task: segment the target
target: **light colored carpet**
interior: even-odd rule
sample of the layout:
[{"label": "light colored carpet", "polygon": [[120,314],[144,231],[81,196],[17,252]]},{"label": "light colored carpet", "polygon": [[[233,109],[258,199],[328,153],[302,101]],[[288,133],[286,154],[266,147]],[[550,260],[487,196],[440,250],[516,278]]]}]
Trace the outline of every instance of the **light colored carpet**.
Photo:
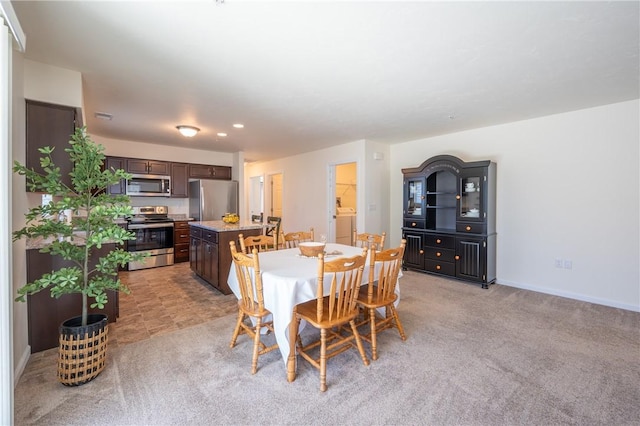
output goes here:
[{"label": "light colored carpet", "polygon": [[[109,353],[107,369],[92,382],[72,389],[61,385],[55,379],[55,365],[37,367],[42,371],[23,375],[15,391],[15,425],[71,425],[320,424],[539,425],[636,425],[640,423],[640,314],[612,308],[496,285],[485,291],[480,286],[407,271],[402,279],[402,299],[398,309],[409,340],[402,343],[395,330],[385,331],[379,338],[379,360],[365,368],[354,349],[328,361],[328,392],[320,393],[318,371],[299,358],[296,382],[287,383],[284,365],[277,350],[260,358],[257,375],[250,375],[251,342],[243,335],[233,350],[228,347],[235,317],[231,315],[168,334],[116,348]],[[309,337],[312,329],[306,328],[302,336]]]}]

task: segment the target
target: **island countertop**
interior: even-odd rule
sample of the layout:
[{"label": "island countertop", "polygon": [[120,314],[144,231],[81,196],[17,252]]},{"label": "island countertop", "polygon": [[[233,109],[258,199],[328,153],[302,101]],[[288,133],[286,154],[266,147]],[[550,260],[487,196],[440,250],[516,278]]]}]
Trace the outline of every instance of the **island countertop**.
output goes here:
[{"label": "island countertop", "polygon": [[261,223],[257,223],[245,220],[241,220],[235,224],[227,223],[221,220],[215,221],[197,221],[189,222],[189,226],[201,228],[218,232],[225,232],[258,229],[273,227],[274,225],[267,224]]}]

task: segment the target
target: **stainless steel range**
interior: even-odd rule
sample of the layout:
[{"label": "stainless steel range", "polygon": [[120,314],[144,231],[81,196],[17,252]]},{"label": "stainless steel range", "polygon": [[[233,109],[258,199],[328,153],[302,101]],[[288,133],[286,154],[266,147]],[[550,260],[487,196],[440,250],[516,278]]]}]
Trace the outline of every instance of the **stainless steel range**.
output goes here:
[{"label": "stainless steel range", "polygon": [[143,207],[133,207],[134,215],[127,220],[127,229],[135,233],[135,240],[129,240],[127,246],[128,252],[141,252],[148,253],[149,256],[138,262],[130,262],[128,266],[128,270],[135,270],[172,265],[174,264],[174,244],[173,240],[174,232],[174,220],[168,217],[168,206],[145,206]]}]

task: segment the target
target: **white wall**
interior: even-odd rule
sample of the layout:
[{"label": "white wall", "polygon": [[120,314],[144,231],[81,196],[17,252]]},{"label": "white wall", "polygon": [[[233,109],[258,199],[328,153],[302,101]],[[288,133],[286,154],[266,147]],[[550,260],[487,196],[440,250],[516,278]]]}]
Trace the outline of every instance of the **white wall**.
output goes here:
[{"label": "white wall", "polygon": [[[383,232],[389,233],[391,229],[401,227],[402,223],[395,223],[390,221],[390,214],[391,206],[389,200],[389,194],[392,189],[397,189],[390,186],[389,174],[390,166],[390,147],[385,144],[367,141],[365,145],[364,162],[364,171],[363,180],[358,187],[364,190],[364,196],[359,207],[357,229],[366,232],[379,234]],[[385,248],[392,247],[385,242]]]},{"label": "white wall", "polygon": [[[359,177],[358,188],[363,184],[361,172],[364,162],[364,141],[358,141],[335,147],[268,162],[252,163],[245,164],[245,176],[248,181],[249,177],[279,173],[283,173],[283,211],[282,229],[285,233],[308,229],[313,226],[316,235],[328,234],[328,224],[333,213],[335,200],[329,200],[330,189],[329,180],[329,166],[342,163],[353,162],[358,162]],[[269,201],[268,192],[265,196],[265,204]],[[265,210],[269,212],[269,206],[265,205]]]},{"label": "white wall", "polygon": [[81,73],[78,72],[24,59],[24,98],[34,100],[62,105],[83,108],[82,86]]},{"label": "white wall", "polygon": [[[26,131],[25,127],[26,117],[26,109],[24,97],[23,64],[23,56],[15,51],[13,55],[12,96],[12,155],[11,162],[18,161],[24,164],[26,156]],[[18,378],[26,364],[30,352],[28,348],[28,332],[27,303],[13,302],[13,351],[14,369]],[[29,198],[26,191],[26,183],[24,177],[12,174],[11,214],[12,218],[12,232],[22,228],[26,223],[24,217],[29,205]],[[24,239],[12,243],[12,300],[17,296],[17,289],[23,286],[26,282],[26,245]]]},{"label": "white wall", "polygon": [[[391,147],[390,204],[396,207],[391,210],[391,244],[397,244],[401,237],[402,176],[400,168],[418,166],[422,161],[439,154],[452,154],[466,161],[488,160],[497,162],[497,231],[498,235],[497,274],[499,283],[632,310],[640,310],[639,235],[640,231],[639,166],[639,100],[621,103],[403,143]],[[572,269],[554,268],[555,258],[572,260]]]}]

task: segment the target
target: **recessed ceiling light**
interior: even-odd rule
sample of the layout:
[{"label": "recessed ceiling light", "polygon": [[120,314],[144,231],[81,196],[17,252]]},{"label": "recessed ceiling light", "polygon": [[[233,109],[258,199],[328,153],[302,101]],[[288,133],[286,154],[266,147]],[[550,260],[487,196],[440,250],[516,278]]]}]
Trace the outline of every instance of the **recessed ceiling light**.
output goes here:
[{"label": "recessed ceiling light", "polygon": [[109,121],[112,120],[113,116],[112,114],[103,112],[95,112],[94,115],[94,117],[100,119]]},{"label": "recessed ceiling light", "polygon": [[236,128],[241,129],[239,128],[244,128],[244,125],[240,123],[237,123],[232,125],[234,126],[232,127]]},{"label": "recessed ceiling light", "polygon": [[217,133],[217,136],[224,137],[228,136],[227,135],[227,133],[221,132]]},{"label": "recessed ceiling light", "polygon": [[194,126],[184,125],[178,125],[176,127],[183,136],[188,137],[192,137],[196,135],[200,130],[200,129]]}]

